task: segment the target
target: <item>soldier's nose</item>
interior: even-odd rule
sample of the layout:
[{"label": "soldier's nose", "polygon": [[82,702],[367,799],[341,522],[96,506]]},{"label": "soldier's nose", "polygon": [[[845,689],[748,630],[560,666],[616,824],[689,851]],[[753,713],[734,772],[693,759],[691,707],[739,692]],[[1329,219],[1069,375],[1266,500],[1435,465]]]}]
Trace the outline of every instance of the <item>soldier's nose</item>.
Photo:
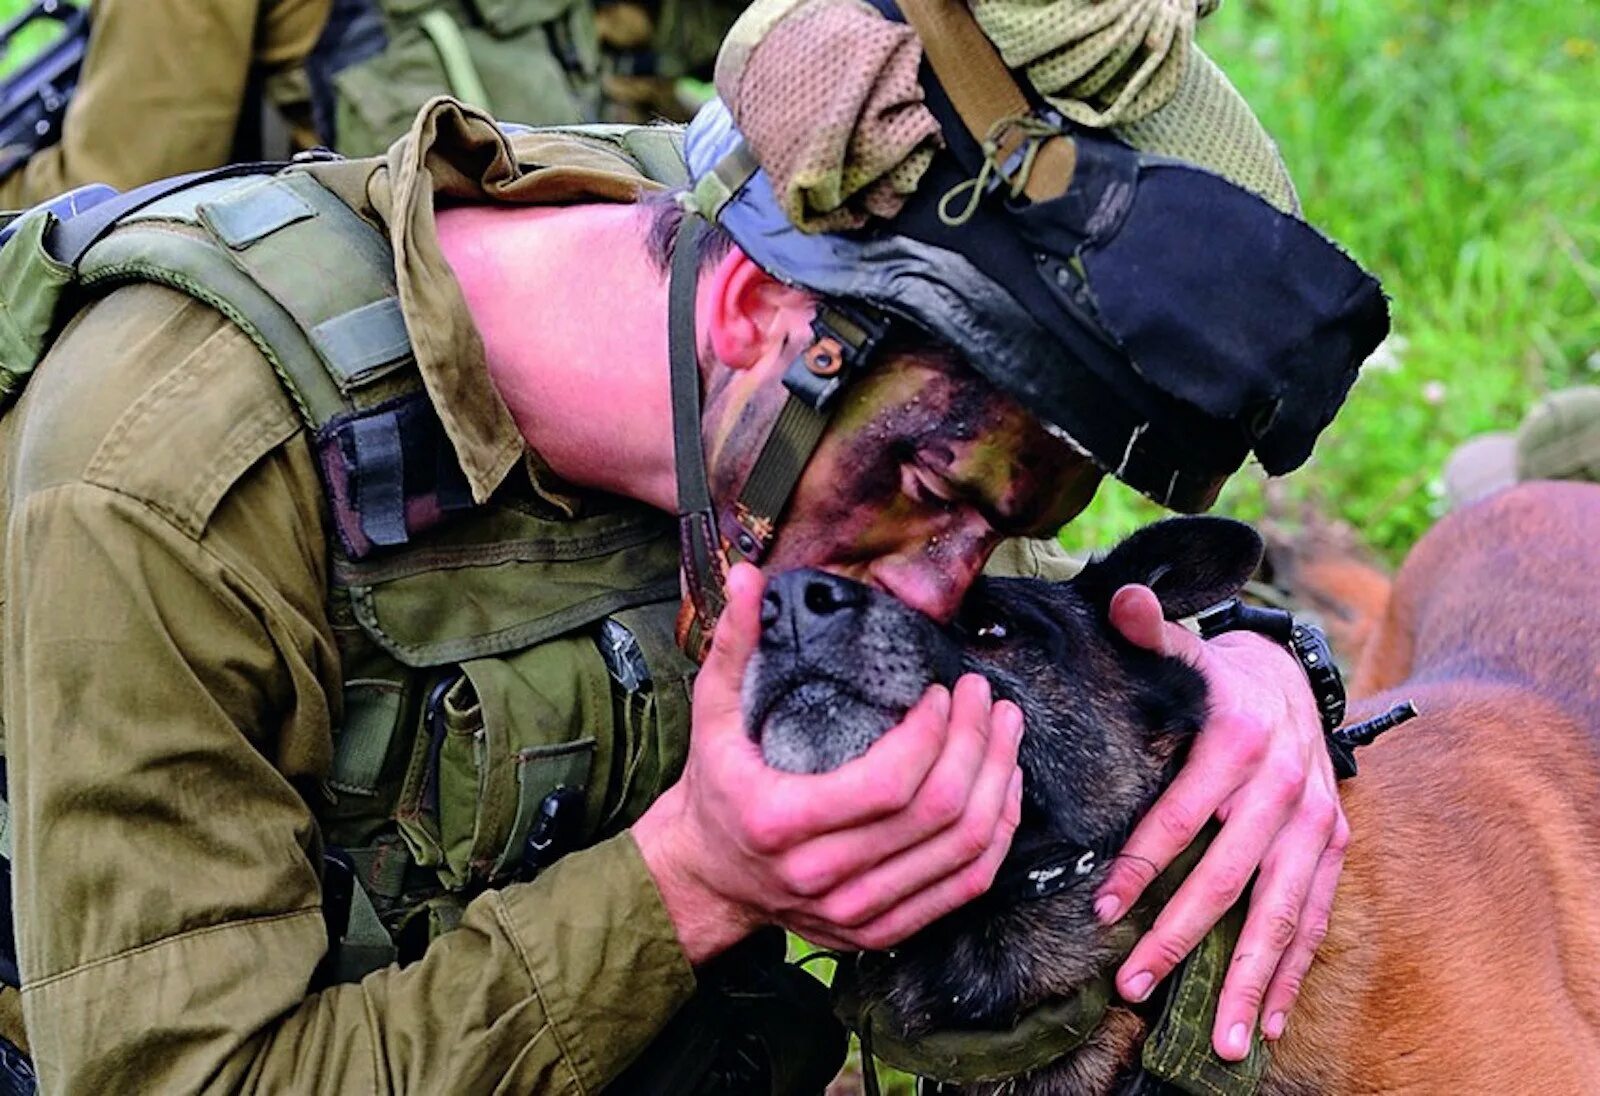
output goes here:
[{"label": "soldier's nose", "polygon": [[814,570],[784,572],[769,582],[762,602],[763,643],[781,645],[806,642],[839,625],[848,623],[867,602],[868,588],[849,579]]}]

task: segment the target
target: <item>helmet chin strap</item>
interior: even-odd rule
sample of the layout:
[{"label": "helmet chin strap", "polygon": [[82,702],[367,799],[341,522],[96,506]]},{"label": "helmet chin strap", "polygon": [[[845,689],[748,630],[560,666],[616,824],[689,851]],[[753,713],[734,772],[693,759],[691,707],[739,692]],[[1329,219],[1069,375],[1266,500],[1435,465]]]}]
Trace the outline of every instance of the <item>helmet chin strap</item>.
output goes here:
[{"label": "helmet chin strap", "polygon": [[728,561],[719,533],[707,479],[701,428],[700,380],[695,325],[695,313],[699,241],[707,226],[701,218],[686,211],[674,242],[669,278],[669,356],[681,563],[686,595],[677,623],[676,636],[680,648],[699,661],[708,651],[710,635],[725,603],[725,577]]},{"label": "helmet chin strap", "polygon": [[687,595],[677,624],[677,642],[691,656],[702,660],[709,649],[710,636],[725,604],[725,577],[729,566],[740,559],[759,564],[770,546],[783,512],[837,405],[837,397],[857,372],[866,366],[888,331],[889,318],[873,310],[829,300],[818,303],[811,342],[789,363],[784,376],[786,401],[768,434],[734,506],[732,540],[723,535],[709,488],[701,427],[700,381],[695,321],[699,242],[707,223],[694,211],[686,211],[674,243],[669,276],[669,353],[681,560]]}]

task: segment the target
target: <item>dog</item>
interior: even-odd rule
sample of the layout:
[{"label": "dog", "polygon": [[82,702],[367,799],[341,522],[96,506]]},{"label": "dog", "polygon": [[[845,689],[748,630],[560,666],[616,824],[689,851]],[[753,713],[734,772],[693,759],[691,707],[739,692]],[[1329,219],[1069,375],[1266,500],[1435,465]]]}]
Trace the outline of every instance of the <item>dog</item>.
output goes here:
[{"label": "dog", "polygon": [[[1600,486],[1540,483],[1520,486],[1445,518],[1413,550],[1386,597],[1367,601],[1377,613],[1357,675],[1352,723],[1411,699],[1423,714],[1360,753],[1360,776],[1340,786],[1353,834],[1330,925],[1259,1089],[1266,1094],[1369,1092],[1580,1093],[1600,1080],[1600,618]],[[932,684],[977,671],[1024,712],[1024,809],[1007,865],[1055,845],[1113,848],[1169,781],[1206,714],[1205,683],[1191,666],[1131,646],[1108,626],[1110,596],[1127,582],[1151,585],[1169,618],[1186,617],[1233,594],[1255,567],[1261,542],[1248,527],[1216,518],[1178,518],[1140,530],[1067,584],[987,579],[975,586],[955,624],[943,628],[884,594],[817,571],[776,576],[765,595],[762,640],[745,682],[746,722],[769,764],[794,772],[824,772],[860,755]],[[984,896],[883,955],[859,963],[860,989],[907,1041],[936,1030],[1002,1028],[1041,1003],[1067,997],[1119,961],[1129,936],[1095,921],[1090,902],[1106,868],[1099,863],[1040,901]],[[964,1088],[972,1093],[1117,1093],[1129,1081],[1152,1018],[1142,1007],[1113,1002],[1082,1046],[1025,1074]]]}]

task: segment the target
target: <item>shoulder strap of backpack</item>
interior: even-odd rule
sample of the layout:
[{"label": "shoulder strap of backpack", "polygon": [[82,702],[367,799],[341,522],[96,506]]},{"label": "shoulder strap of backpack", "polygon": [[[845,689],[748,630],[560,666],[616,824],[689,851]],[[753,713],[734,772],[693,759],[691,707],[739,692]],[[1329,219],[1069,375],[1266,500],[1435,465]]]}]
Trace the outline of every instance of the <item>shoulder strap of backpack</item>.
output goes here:
[{"label": "shoulder strap of backpack", "polygon": [[313,431],[401,392],[372,383],[409,362],[411,351],[396,293],[390,248],[385,237],[309,176],[295,171],[263,176],[257,173],[209,173],[170,187],[171,180],[92,210],[85,218],[62,222],[48,246],[61,261],[75,267],[79,284],[88,290],[131,281],[158,281],[213,305],[241,327],[284,379]]},{"label": "shoulder strap of backpack", "polygon": [[[110,214],[106,226],[90,225],[61,243],[63,258],[78,248],[77,279],[85,290],[138,280],[163,283],[218,308],[246,333],[278,373],[314,435],[341,543],[353,558],[362,558],[378,546],[405,544],[424,524],[470,504],[470,494],[421,384],[397,294],[391,249],[385,236],[304,171],[290,170],[267,176],[210,175]],[[429,506],[407,506],[426,495]]]}]

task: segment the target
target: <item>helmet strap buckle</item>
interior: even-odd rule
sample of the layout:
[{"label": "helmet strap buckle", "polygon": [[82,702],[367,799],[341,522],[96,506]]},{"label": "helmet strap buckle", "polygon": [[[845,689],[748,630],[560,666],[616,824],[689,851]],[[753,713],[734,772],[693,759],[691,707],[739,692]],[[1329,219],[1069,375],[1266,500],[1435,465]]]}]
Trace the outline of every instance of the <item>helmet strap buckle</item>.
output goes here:
[{"label": "helmet strap buckle", "polygon": [[792,399],[799,399],[815,412],[829,412],[835,399],[857,372],[866,366],[882,343],[890,328],[888,316],[839,301],[822,301],[812,322],[813,341],[792,360],[783,377],[783,382]]}]

